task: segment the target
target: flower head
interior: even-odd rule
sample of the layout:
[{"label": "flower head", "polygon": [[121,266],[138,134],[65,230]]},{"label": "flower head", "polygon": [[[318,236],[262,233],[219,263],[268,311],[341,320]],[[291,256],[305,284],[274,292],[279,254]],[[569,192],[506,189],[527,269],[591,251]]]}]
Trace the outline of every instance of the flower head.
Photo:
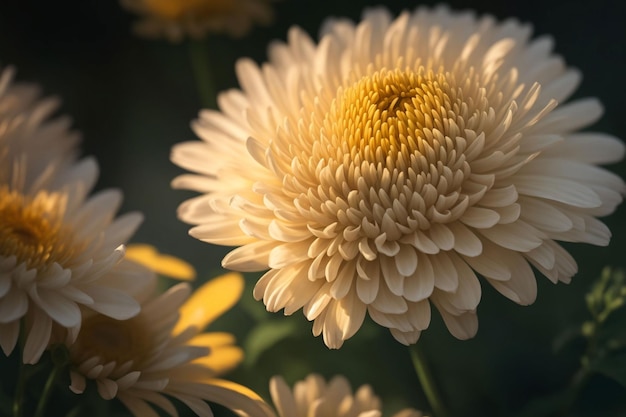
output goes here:
[{"label": "flower head", "polygon": [[[16,188],[27,189],[47,181],[62,169],[75,162],[78,153],[79,133],[70,130],[70,121],[68,117],[51,117],[59,104],[59,100],[52,98],[41,99],[38,85],[14,82],[15,69],[9,66],[0,72],[0,158],[0,183],[9,184]],[[28,164],[22,160],[27,157]]]},{"label": "flower head", "polygon": [[[349,382],[342,376],[336,376],[327,382],[319,375],[311,374],[301,381],[296,382],[292,392],[287,385],[282,377],[273,377],[270,382],[270,392],[279,417],[382,417],[380,399],[375,395],[369,385],[360,386],[354,394]],[[395,414],[394,417],[422,417],[422,412],[410,409],[405,409]]]},{"label": "flower head", "polygon": [[178,42],[186,36],[193,38],[202,38],[210,32],[226,33],[235,37],[243,36],[251,30],[253,24],[269,24],[273,18],[273,12],[269,4],[272,0],[125,0],[121,0],[122,5],[128,9],[145,17],[135,25],[135,29],[140,35],[153,38],[164,37],[173,42]]},{"label": "flower head", "polygon": [[178,177],[172,185],[204,193],[180,205],[179,218],[196,225],[190,232],[194,237],[213,244],[240,246],[224,257],[223,266],[240,271],[267,271],[257,283],[253,294],[271,310],[291,314],[301,309],[330,348],[338,348],[360,328],[366,314],[405,344],[415,343],[430,321],[432,304],[438,309],[452,335],[464,340],[477,332],[476,309],[482,296],[478,275],[511,300],[526,306],[535,300],[537,288],[532,266],[554,282],[569,282],[577,270],[576,262],[556,241],[609,244],[610,230],[595,217],[610,215],[622,200],[625,185],[619,177],[595,165],[620,161],[625,151],[622,142],[606,134],[575,132],[597,120],[603,110],[596,99],[583,99],[562,105],[577,87],[581,75],[552,53],[552,41],[545,37],[530,40],[531,28],[514,20],[498,23],[492,17],[453,12],[443,7],[405,12],[394,19],[385,9],[368,10],[358,25],[346,20],[330,20],[324,25],[317,45],[298,27],[289,31],[288,42],[271,44],[268,62],[261,67],[244,58],[236,64],[242,90],[228,91],[219,96],[220,111],[204,110],[193,127],[203,141],[175,145],[171,160],[194,173]]},{"label": "flower head", "polygon": [[75,342],[69,343],[70,361],[72,365],[70,389],[77,394],[85,391],[87,380],[94,380],[100,395],[105,399],[117,398],[136,416],[147,417],[158,416],[150,404],[156,405],[172,416],[177,416],[176,408],[168,397],[179,400],[200,416],[213,416],[206,401],[219,403],[246,416],[265,416],[267,407],[258,396],[243,386],[216,377],[240,364],[243,357],[242,349],[234,345],[234,338],[231,334],[218,332],[203,332],[204,328],[239,300],[243,287],[243,279],[240,274],[230,273],[207,282],[190,297],[190,286],[186,283],[180,283],[162,294],[154,295],[154,286],[147,286],[137,295],[142,307],[141,313],[128,320],[116,320],[96,314],[86,318]]},{"label": "flower head", "polygon": [[24,363],[36,363],[50,341],[54,324],[66,329],[78,329],[85,308],[119,319],[128,318],[138,313],[139,305],[127,292],[128,288],[147,280],[153,274],[149,270],[124,259],[124,245],[143,219],[140,213],[131,213],[115,218],[123,195],[117,190],[107,190],[88,196],[98,177],[97,163],[90,157],[76,163],[76,135],[68,131],[66,119],[46,120],[54,103],[50,101],[37,101],[35,87],[10,84],[10,71],[5,71],[0,80],[0,232],[0,346],[7,356],[14,350],[21,330],[26,334],[23,356]]}]

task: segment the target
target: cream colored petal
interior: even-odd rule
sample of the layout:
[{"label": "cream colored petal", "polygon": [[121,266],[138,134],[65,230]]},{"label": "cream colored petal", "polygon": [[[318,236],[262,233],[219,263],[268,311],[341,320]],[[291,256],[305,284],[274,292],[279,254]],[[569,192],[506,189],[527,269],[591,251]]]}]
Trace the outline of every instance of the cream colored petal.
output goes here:
[{"label": "cream colored petal", "polygon": [[17,320],[12,322],[6,323],[0,323],[0,346],[6,356],[9,356],[12,352],[17,344],[18,338],[20,331],[20,322],[21,321]]},{"label": "cream colored petal", "polygon": [[70,371],[70,378],[71,382],[69,388],[73,393],[78,394],[82,394],[86,387],[86,380],[81,374],[74,371]]},{"label": "cream colored petal", "polygon": [[244,417],[275,417],[274,413],[258,394],[243,386],[230,381],[210,378],[192,383],[180,382],[168,389],[176,398],[180,398],[183,393],[188,398],[202,398],[208,401],[216,403],[232,410],[237,414]]},{"label": "cream colored petal", "polygon": [[541,245],[543,241],[538,235],[537,231],[531,226],[521,221],[509,224],[498,225],[488,229],[481,229],[480,233],[488,239],[496,244],[508,249],[516,251],[525,252],[529,251]]},{"label": "cream colored petal", "polygon": [[511,268],[511,278],[507,280],[494,280],[488,279],[491,285],[502,294],[516,303],[523,305],[527,305],[531,304],[535,301],[537,293],[537,286],[535,277],[533,271],[525,260],[520,254],[510,251],[507,255],[507,262]]},{"label": "cream colored petal", "polygon": [[283,417],[300,415],[293,394],[282,377],[278,376],[275,376],[270,379],[269,390],[270,388],[270,394],[279,416]]},{"label": "cream colored petal", "polygon": [[98,378],[96,381],[98,393],[100,394],[100,396],[106,400],[109,400],[115,397],[118,391],[118,385],[113,381],[109,379],[105,378]]},{"label": "cream colored petal", "polygon": [[475,336],[478,330],[478,320],[475,312],[470,312],[457,316],[451,314],[444,310],[439,309],[441,315],[448,329],[452,335],[461,340],[466,340]]},{"label": "cream colored petal", "polygon": [[38,308],[34,308],[27,327],[26,343],[23,349],[23,362],[27,364],[36,364],[45,350],[48,346],[50,339],[52,327],[52,321],[48,315],[43,312]]},{"label": "cream colored petal", "polygon": [[134,417],[159,417],[159,414],[145,401],[135,396],[130,393],[120,393],[118,398],[124,405],[130,411]]}]

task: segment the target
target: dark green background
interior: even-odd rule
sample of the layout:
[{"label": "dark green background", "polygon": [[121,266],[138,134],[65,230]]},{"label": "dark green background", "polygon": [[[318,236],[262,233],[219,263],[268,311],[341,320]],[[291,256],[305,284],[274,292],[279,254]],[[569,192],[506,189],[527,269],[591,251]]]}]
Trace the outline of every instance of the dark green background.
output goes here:
[{"label": "dark green background", "polygon": [[[138,38],[129,31],[135,17],[120,8],[116,1],[93,0],[41,1],[0,1],[0,64],[17,66],[17,80],[40,83],[44,94],[62,98],[60,113],[72,116],[75,128],[83,133],[83,153],[98,157],[102,173],[97,188],[118,187],[126,193],[122,211],[141,210],[147,219],[133,240],[150,243],[195,265],[202,280],[220,273],[219,261],[229,248],[209,246],[187,236],[188,226],[175,219],[176,206],[193,193],[171,190],[168,183],[182,171],[168,161],[171,145],[195,138],[188,125],[200,108],[186,45]],[[604,265],[626,266],[624,251],[626,245],[624,207],[606,220],[615,236],[607,249],[583,245],[567,245],[580,263],[580,272],[571,285],[553,285],[540,276],[538,301],[531,307],[518,307],[485,285],[479,312],[480,328],[477,338],[461,343],[448,334],[435,312],[432,327],[423,334],[420,343],[431,363],[449,406],[457,416],[494,416],[517,415],[531,399],[552,393],[566,385],[577,365],[578,346],[574,345],[557,355],[552,348],[554,338],[586,318],[583,296]],[[283,374],[291,382],[314,370],[328,376],[343,373],[356,385],[369,382],[383,399],[389,412],[402,405],[428,408],[411,366],[407,349],[394,341],[386,330],[368,325],[339,351],[328,351],[320,338],[312,338],[308,324],[300,312],[285,320],[281,314],[262,314],[262,304],[252,301],[251,290],[255,278],[251,276],[242,303],[215,324],[217,328],[234,332],[242,344],[259,321],[291,324],[299,330],[261,355],[254,367],[243,366],[229,376],[267,395],[267,380],[273,374]],[[605,116],[592,128],[626,138],[625,102],[626,90],[626,9],[623,2],[606,0],[579,2],[562,1],[451,1],[451,7],[493,14],[500,19],[514,17],[533,24],[536,35],[552,34],[556,50],[570,65],[579,68],[585,77],[575,97],[596,96],[605,104]],[[380,3],[370,1],[284,0],[275,4],[276,23],[269,27],[256,27],[250,35],[237,41],[217,34],[209,42],[215,82],[219,90],[237,86],[233,68],[238,57],[247,56],[264,62],[267,44],[274,39],[284,40],[289,26],[299,25],[315,36],[322,20],[330,15],[358,18],[363,7]],[[611,379],[597,376],[584,389],[569,416],[626,416],[625,390]],[[387,6],[395,12],[427,2],[388,1]],[[609,168],[624,176],[626,165],[621,163]]]}]

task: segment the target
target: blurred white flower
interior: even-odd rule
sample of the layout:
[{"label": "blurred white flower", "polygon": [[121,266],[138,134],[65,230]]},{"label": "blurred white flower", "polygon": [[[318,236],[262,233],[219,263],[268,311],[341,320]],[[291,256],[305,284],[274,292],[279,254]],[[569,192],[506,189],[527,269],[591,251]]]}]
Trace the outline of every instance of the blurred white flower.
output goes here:
[{"label": "blurred white flower", "polygon": [[121,4],[127,9],[140,15],[142,19],[136,23],[134,29],[139,35],[150,38],[158,38],[163,37],[172,42],[178,42],[187,36],[195,39],[204,37],[209,33],[226,33],[234,37],[239,37],[248,33],[254,24],[268,25],[273,19],[273,11],[270,4],[273,0],[125,0],[121,0]]},{"label": "blurred white flower", "polygon": [[[51,117],[59,105],[59,100],[52,98],[40,98],[39,86],[33,84],[14,81],[15,71],[14,67],[7,67],[0,73],[0,162],[0,183],[12,184],[14,188],[28,188],[49,180],[57,172],[75,161],[78,154],[79,133],[70,130],[71,120],[67,117]],[[28,164],[20,162],[27,154]]]},{"label": "blurred white flower", "polygon": [[95,314],[86,318],[75,342],[68,344],[72,369],[70,389],[76,393],[83,393],[88,379],[95,380],[99,394],[105,399],[118,398],[136,417],[159,417],[151,405],[156,405],[172,416],[177,416],[176,406],[166,397],[175,398],[187,406],[198,416],[213,416],[211,409],[205,401],[219,403],[243,416],[268,416],[268,406],[254,393],[245,387],[216,377],[237,366],[243,358],[243,351],[235,343],[233,335],[219,332],[203,332],[205,327],[235,304],[240,298],[244,284],[241,274],[230,273],[207,282],[192,295],[188,284],[181,283],[158,295],[154,295],[154,286],[147,286],[136,295],[142,306],[141,313],[131,319],[122,321]]},{"label": "blurred white flower", "polygon": [[193,127],[202,140],[175,145],[171,160],[193,173],[177,177],[172,186],[203,193],[179,206],[179,218],[196,226],[189,233],[198,239],[218,245],[241,246],[224,257],[223,266],[240,271],[270,270],[258,281],[253,294],[271,310],[291,314],[301,309],[330,348],[338,348],[359,329],[367,313],[403,344],[414,344],[430,322],[432,304],[438,309],[451,333],[462,340],[474,336],[478,326],[476,311],[482,293],[477,273],[506,297],[524,306],[534,302],[537,288],[532,266],[554,282],[569,282],[577,270],[576,262],[556,241],[608,245],[611,231],[595,217],[610,215],[621,201],[625,185],[619,177],[595,165],[620,161],[625,151],[620,140],[602,133],[576,132],[597,120],[603,111],[596,99],[581,99],[562,105],[578,86],[581,75],[552,52],[553,41],[546,36],[531,40],[531,26],[510,20],[499,23],[494,18],[440,7],[406,12],[394,19],[384,8],[367,10],[358,25],[346,20],[328,20],[317,45],[299,28],[290,29],[287,43],[272,43],[268,62],[259,67],[249,59],[239,60],[236,71],[243,90],[230,90],[218,96],[221,111],[203,110]]},{"label": "blurred white flower", "polygon": [[84,307],[118,319],[128,318],[138,313],[139,305],[126,291],[152,276],[152,271],[124,259],[124,245],[143,219],[140,213],[132,213],[113,219],[123,197],[118,190],[107,190],[88,196],[97,179],[98,171],[96,162],[89,158],[76,162],[77,135],[68,131],[67,119],[48,120],[55,101],[37,99],[36,87],[11,83],[11,70],[5,70],[0,78],[0,346],[7,356],[15,349],[21,330],[25,335],[22,357],[25,363],[36,363],[49,344],[54,323],[62,328],[76,330],[80,325]]},{"label": "blurred white flower", "polygon": [[[350,384],[344,376],[335,376],[327,383],[320,375],[311,374],[303,380],[296,382],[292,392],[282,377],[273,377],[270,382],[270,393],[279,417],[381,417],[381,401],[373,392],[369,385],[360,386],[354,394]],[[423,417],[422,413],[416,410],[406,409],[397,413],[392,417]]]}]

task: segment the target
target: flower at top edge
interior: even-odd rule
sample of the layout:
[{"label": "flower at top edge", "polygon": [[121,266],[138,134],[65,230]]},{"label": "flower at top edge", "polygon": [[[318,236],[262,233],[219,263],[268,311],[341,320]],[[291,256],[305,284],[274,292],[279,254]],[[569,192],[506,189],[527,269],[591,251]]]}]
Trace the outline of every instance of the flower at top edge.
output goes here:
[{"label": "flower at top edge", "polygon": [[106,190],[90,195],[98,176],[98,165],[91,157],[77,161],[77,135],[69,131],[67,119],[48,119],[55,104],[54,100],[38,100],[36,86],[11,83],[11,70],[5,70],[0,77],[0,346],[7,357],[14,351],[21,331],[25,336],[21,352],[24,363],[36,363],[49,344],[55,326],[76,331],[80,326],[84,308],[118,319],[130,318],[139,312],[139,305],[127,292],[153,276],[151,271],[124,259],[124,245],[142,221],[142,214],[132,213],[114,218],[123,198],[120,190]]},{"label": "flower at top edge", "polygon": [[[382,417],[381,401],[373,392],[369,385],[360,386],[353,394],[350,384],[345,377],[337,375],[327,382],[320,375],[310,374],[303,380],[295,383],[292,392],[282,377],[273,377],[270,382],[270,393],[279,417]],[[424,417],[421,412],[411,409],[405,409],[397,413],[392,417]]]},{"label": "flower at top edge", "polygon": [[94,380],[100,397],[109,400],[117,397],[136,417],[158,417],[155,405],[173,417],[178,415],[176,407],[169,398],[176,399],[188,407],[198,416],[209,417],[213,415],[207,401],[220,404],[245,417],[271,417],[269,407],[254,392],[236,383],[218,378],[239,364],[243,358],[243,351],[235,345],[234,335],[221,332],[204,332],[205,327],[229,309],[239,300],[244,286],[243,277],[235,272],[212,279],[193,293],[188,283],[179,283],[162,294],[155,294],[153,285],[138,293],[137,298],[141,304],[141,313],[128,320],[116,320],[95,313],[86,318],[74,343],[69,343],[71,370],[71,391],[82,394],[87,387],[86,380]]},{"label": "flower at top edge", "polygon": [[135,23],[134,29],[139,35],[149,38],[165,38],[172,42],[178,42],[187,37],[198,39],[205,37],[209,33],[225,33],[234,37],[241,37],[248,33],[254,24],[268,25],[273,19],[273,12],[270,3],[274,0],[121,0],[122,6],[131,11],[141,16],[141,20]]},{"label": "flower at top edge", "polygon": [[201,140],[175,145],[171,161],[191,172],[175,178],[172,186],[202,193],[179,206],[178,217],[194,226],[189,234],[211,244],[238,246],[223,259],[223,267],[240,271],[268,271],[255,283],[254,298],[263,300],[269,312],[282,310],[288,315],[301,309],[328,347],[337,348],[358,331],[367,315],[405,345],[415,343],[430,323],[432,305],[438,310],[451,334],[462,340],[475,336],[478,326],[476,310],[481,298],[480,277],[506,297],[523,306],[533,303],[538,292],[533,267],[553,282],[569,282],[577,270],[577,263],[558,241],[608,245],[612,233],[598,218],[612,213],[621,202],[625,189],[622,179],[597,165],[618,162],[624,155],[624,144],[609,134],[580,130],[599,119],[603,110],[597,99],[585,98],[566,102],[581,81],[581,74],[552,52],[553,40],[546,36],[531,38],[532,28],[513,19],[502,21],[442,7],[407,10],[395,18],[384,8],[367,9],[358,24],[345,19],[329,19],[323,26],[317,44],[297,26],[289,31],[287,41],[270,44],[268,61],[260,66],[245,58],[235,65],[241,89],[232,89],[219,95],[219,110],[203,110],[193,126]]}]

